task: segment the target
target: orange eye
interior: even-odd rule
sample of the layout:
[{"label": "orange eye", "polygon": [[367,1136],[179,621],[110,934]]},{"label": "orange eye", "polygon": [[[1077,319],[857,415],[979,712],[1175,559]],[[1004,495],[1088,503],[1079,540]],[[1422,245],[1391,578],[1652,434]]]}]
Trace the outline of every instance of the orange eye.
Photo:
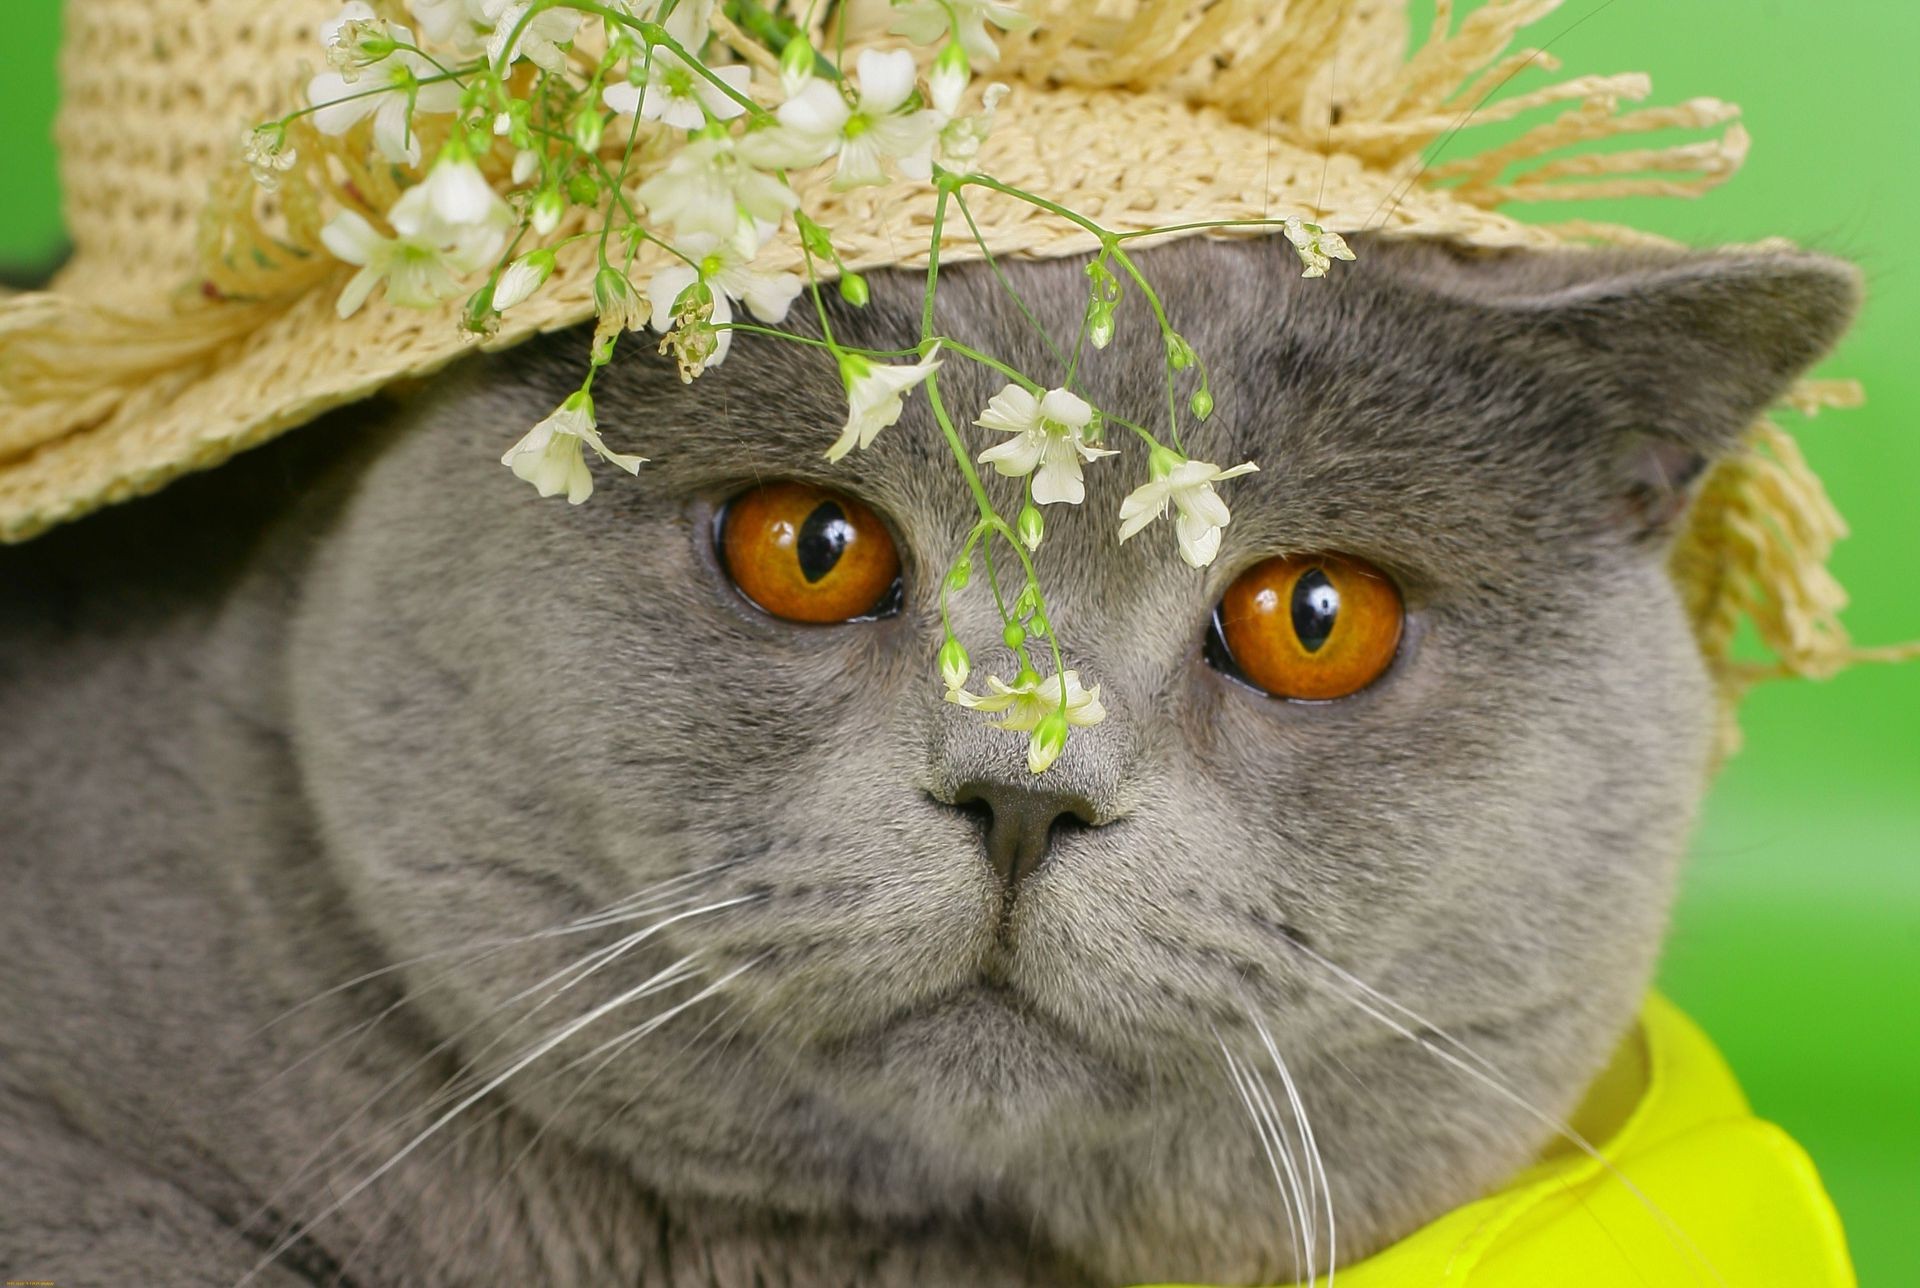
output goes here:
[{"label": "orange eye", "polygon": [[729,577],[748,599],[773,616],[804,623],[835,623],[883,614],[890,609],[901,573],[898,552],[884,525],[868,507],[839,493],[804,483],[780,482],[757,487],[736,497],[725,508],[719,545]]},{"label": "orange eye", "polygon": [[1274,696],[1298,700],[1329,700],[1353,694],[1375,681],[1393,661],[1402,633],[1404,614],[1398,589],[1380,570],[1356,559],[1328,555],[1272,558],[1246,571],[1228,588],[1217,613],[1218,637],[1235,665],[1250,682]]}]

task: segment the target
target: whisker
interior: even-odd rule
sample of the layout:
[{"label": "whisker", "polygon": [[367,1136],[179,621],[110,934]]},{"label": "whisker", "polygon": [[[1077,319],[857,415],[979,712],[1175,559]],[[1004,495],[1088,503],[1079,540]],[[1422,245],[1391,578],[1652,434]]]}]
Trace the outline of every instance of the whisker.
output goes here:
[{"label": "whisker", "polygon": [[446,956],[505,948],[544,939],[586,932],[606,924],[602,919],[640,900],[660,896],[660,892],[669,887],[708,876],[733,865],[737,860],[726,860],[668,878],[627,896],[572,922],[565,922],[528,934],[434,951],[368,971],[325,990],[281,1012],[244,1036],[250,1040],[330,997],[393,973]]},{"label": "whisker", "polygon": [[[236,1288],[243,1288],[292,1244],[388,1173],[457,1115],[578,1032],[620,1007],[683,982],[692,974],[696,954],[688,954],[644,982],[596,1006],[525,1050],[505,1070],[487,1079],[484,1084],[460,1100],[384,1162],[281,1241],[240,1280]],[[728,973],[688,1000],[669,1008],[649,1022],[657,1027],[699,1000],[711,995],[747,969],[751,962]]]},{"label": "whisker", "polygon": [[[1324,1162],[1313,1133],[1310,1121],[1293,1079],[1268,1028],[1258,1016],[1249,1011],[1248,1018],[1252,1021],[1283,1084],[1293,1116],[1302,1140],[1302,1153],[1307,1166],[1309,1187],[1318,1191],[1328,1223],[1327,1285],[1331,1288],[1334,1284],[1337,1235],[1330,1183],[1327,1178]],[[1309,1288],[1312,1288],[1313,1239],[1308,1243],[1309,1263]]]},{"label": "whisker", "polygon": [[[564,967],[511,996],[463,1028],[446,1037],[390,1077],[353,1112],[326,1135],[256,1209],[249,1222],[265,1215],[285,1194],[314,1171],[331,1146],[409,1078],[496,1015],[546,989],[579,969],[583,961],[606,954],[610,948],[623,952],[673,924],[697,916],[754,901],[764,896],[749,894],[676,913]],[[369,1154],[384,1147],[382,1142],[405,1131],[409,1122],[430,1116],[437,1106],[463,1093],[460,1073],[455,1075],[425,1102],[346,1154]],[[507,1039],[552,999],[550,995],[510,1022],[496,1035],[466,1058],[466,1069],[471,1069],[473,1061]],[[629,920],[647,914],[638,912],[626,915]],[[468,1078],[464,1086],[471,1086],[475,1078]],[[606,956],[600,966],[613,959]]]},{"label": "whisker", "polygon": [[1306,1266],[1310,1277],[1308,1288],[1313,1288],[1312,1279],[1316,1256],[1317,1232],[1312,1221],[1311,1174],[1302,1183],[1302,1168],[1296,1152],[1293,1134],[1288,1131],[1263,1075],[1250,1069],[1249,1076],[1256,1100],[1285,1161],[1292,1190],[1293,1207],[1298,1211]]},{"label": "whisker", "polygon": [[[546,1071],[541,1078],[542,1084],[555,1081],[578,1068],[608,1046],[615,1047],[581,1078],[553,1110],[543,1118],[527,1142],[499,1172],[487,1189],[473,1205],[473,1214],[457,1242],[462,1246],[488,1211],[490,1202],[537,1147],[557,1120],[608,1064],[654,1031],[650,1021],[631,1028],[612,1041],[568,1061],[558,1068]],[[504,1101],[442,1145],[442,1153],[452,1150],[473,1133],[481,1130],[510,1111],[512,1105]],[[687,1040],[689,1045],[728,1012],[728,1006],[723,1008]],[[640,1092],[627,1102],[638,1099]]]},{"label": "whisker", "polygon": [[[459,962],[393,1001],[375,1015],[354,1024],[257,1084],[245,1094],[246,1100],[258,1096],[289,1075],[348,1039],[365,1035],[407,1004],[414,1002],[466,970],[515,946],[594,930],[695,901],[700,896],[689,894],[645,905],[641,910],[612,917],[604,912],[594,914],[594,920],[570,923],[522,936],[486,942],[480,945],[441,950],[363,975],[319,994],[255,1030],[253,1036],[261,1035],[277,1023],[316,1002],[384,974],[455,953],[468,953]],[[358,1041],[343,1054],[350,1057],[358,1047]]]},{"label": "whisker", "polygon": [[1270,1123],[1257,1106],[1251,1087],[1251,1071],[1243,1074],[1235,1057],[1216,1033],[1216,1039],[1227,1064],[1229,1075],[1253,1121],[1269,1166],[1287,1218],[1294,1268],[1302,1264],[1300,1228],[1294,1200],[1290,1195],[1288,1181],[1283,1181],[1281,1160],[1284,1156],[1286,1169],[1294,1193],[1298,1192],[1297,1177],[1293,1177],[1293,1164],[1290,1156],[1277,1149],[1270,1134]]},{"label": "whisker", "polygon": [[[1726,1281],[1713,1263],[1685,1231],[1627,1175],[1570,1124],[1539,1108],[1509,1085],[1490,1062],[1405,1005],[1389,997],[1291,937],[1283,937],[1295,950],[1365,996],[1339,993],[1344,999],[1400,1036],[1477,1081],[1560,1136],[1598,1164],[1631,1194],[1661,1227],[1672,1244],[1700,1264],[1724,1288]],[[1419,1032],[1368,1003],[1370,997],[1420,1026]],[[1428,1031],[1462,1053],[1456,1053],[1422,1035]]]}]

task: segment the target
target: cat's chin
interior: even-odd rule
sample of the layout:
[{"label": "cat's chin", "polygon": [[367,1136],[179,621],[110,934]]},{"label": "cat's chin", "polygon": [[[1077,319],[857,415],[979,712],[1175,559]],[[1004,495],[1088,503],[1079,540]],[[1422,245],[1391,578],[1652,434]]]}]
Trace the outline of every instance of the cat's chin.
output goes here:
[{"label": "cat's chin", "polygon": [[820,1055],[849,1095],[901,1120],[909,1129],[992,1150],[1032,1144],[1032,1133],[1058,1121],[1065,1110],[1082,1117],[1090,1111],[1120,1109],[1135,1093],[1131,1080],[1019,993],[984,975],[935,998],[905,1008],[866,1032],[838,1042]]}]

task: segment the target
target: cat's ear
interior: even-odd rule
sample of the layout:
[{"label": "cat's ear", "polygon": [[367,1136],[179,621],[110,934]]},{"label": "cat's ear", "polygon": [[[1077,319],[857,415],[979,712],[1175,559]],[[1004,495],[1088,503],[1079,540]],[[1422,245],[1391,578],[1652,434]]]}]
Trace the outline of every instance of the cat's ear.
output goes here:
[{"label": "cat's ear", "polygon": [[1554,350],[1555,368],[1571,373],[1583,405],[1600,411],[1605,424],[1568,427],[1584,438],[1596,432],[1603,441],[1584,444],[1609,454],[1618,472],[1625,519],[1647,538],[1664,536],[1675,530],[1708,463],[1733,448],[1752,421],[1837,342],[1857,310],[1862,292],[1859,270],[1839,259],[1795,251],[1728,251],[1647,258],[1595,257],[1591,276],[1504,302],[1503,313]]}]

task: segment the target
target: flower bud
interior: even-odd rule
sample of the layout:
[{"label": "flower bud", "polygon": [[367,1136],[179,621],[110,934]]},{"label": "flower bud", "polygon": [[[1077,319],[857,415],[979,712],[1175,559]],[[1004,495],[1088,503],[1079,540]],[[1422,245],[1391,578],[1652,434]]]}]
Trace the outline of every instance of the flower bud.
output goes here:
[{"label": "flower bud", "polygon": [[1028,618],[1027,626],[1031,634],[1041,637],[1048,637],[1051,633],[1050,622],[1043,613],[1036,611]]},{"label": "flower bud", "polygon": [[498,311],[504,311],[525,300],[541,287],[555,270],[555,256],[551,249],[542,248],[516,260],[502,273],[492,292],[492,307]]},{"label": "flower bud", "polygon": [[1003,628],[1002,637],[1004,643],[1009,650],[1017,651],[1024,643],[1026,639],[1026,633],[1023,627],[1017,622],[1007,622]]},{"label": "flower bud", "polygon": [[618,270],[609,266],[601,268],[594,278],[593,292],[596,314],[603,330],[616,336],[620,330],[637,331],[645,325],[646,310],[628,278]]},{"label": "flower bud", "polygon": [[789,98],[797,94],[814,75],[816,52],[804,35],[795,35],[783,48],[779,57],[780,79],[783,92]]},{"label": "flower bud", "polygon": [[866,280],[859,274],[850,270],[845,272],[839,280],[838,289],[841,296],[846,302],[856,307],[864,307],[868,302],[870,293]]},{"label": "flower bud", "polygon": [[568,180],[568,197],[577,204],[591,206],[597,203],[599,195],[599,186],[593,176],[585,171],[578,171]]},{"label": "flower bud", "polygon": [[1114,336],[1114,323],[1111,308],[1096,305],[1089,309],[1087,330],[1090,343],[1097,349],[1104,349],[1110,344]]},{"label": "flower bud", "polygon": [[933,109],[949,117],[957,113],[961,99],[972,75],[972,68],[965,49],[959,42],[949,42],[942,50],[935,61],[929,77],[929,85]]},{"label": "flower bud", "polygon": [[1029,770],[1036,775],[1043,773],[1056,762],[1066,745],[1069,728],[1065,713],[1057,709],[1042,718],[1031,734],[1028,751]]},{"label": "flower bud", "polygon": [[1165,345],[1168,365],[1175,371],[1181,371],[1193,365],[1197,359],[1192,347],[1177,333],[1169,332],[1165,338]]},{"label": "flower bud", "polygon": [[804,246],[809,253],[818,259],[831,260],[835,258],[830,234],[826,228],[803,214],[795,212],[796,224]]},{"label": "flower bud", "polygon": [[1214,400],[1209,390],[1204,387],[1195,391],[1190,399],[1190,408],[1195,417],[1201,420],[1206,420],[1212,414],[1214,407]]},{"label": "flower bud", "polygon": [[956,591],[964,589],[970,583],[972,568],[970,557],[963,557],[952,566],[946,577],[946,584],[949,590]]},{"label": "flower bud", "polygon": [[938,654],[938,665],[944,682],[949,690],[957,690],[963,688],[970,674],[970,659],[965,649],[957,638],[948,635]]},{"label": "flower bud", "polygon": [[1043,539],[1045,526],[1042,514],[1036,506],[1028,502],[1021,511],[1017,519],[1016,530],[1022,542],[1030,552],[1036,550]]},{"label": "flower bud", "polygon": [[565,212],[567,200],[557,187],[549,186],[541,190],[532,201],[530,219],[533,230],[542,237],[550,234],[560,222]]},{"label": "flower bud", "polygon": [[475,292],[469,297],[461,322],[461,329],[469,334],[485,338],[498,333],[500,312],[489,302],[489,292],[484,288]]},{"label": "flower bud", "polygon": [[574,120],[572,130],[573,141],[580,151],[590,154],[597,153],[603,137],[604,119],[597,110],[589,109],[581,112]]}]

